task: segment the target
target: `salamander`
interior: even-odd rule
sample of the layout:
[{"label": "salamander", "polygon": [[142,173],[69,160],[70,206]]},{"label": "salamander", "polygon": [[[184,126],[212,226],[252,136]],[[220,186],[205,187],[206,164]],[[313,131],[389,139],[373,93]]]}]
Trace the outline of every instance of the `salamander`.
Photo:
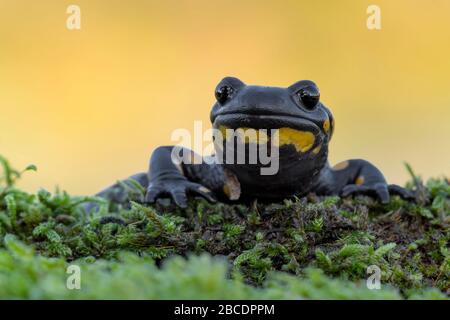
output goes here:
[{"label": "salamander", "polygon": [[[133,175],[129,178],[138,183],[146,190],[142,202],[153,203],[159,199],[168,198],[181,208],[186,207],[190,195],[203,197],[210,201],[243,202],[254,199],[265,201],[275,201],[296,196],[300,197],[310,193],[321,195],[338,195],[344,197],[356,194],[363,194],[372,196],[384,204],[389,202],[392,194],[407,199],[414,199],[413,191],[388,183],[382,173],[370,162],[360,159],[347,160],[331,166],[328,161],[328,149],[335,127],[335,123],[332,111],[321,102],[319,88],[313,81],[301,80],[288,87],[277,87],[249,85],[234,77],[225,77],[215,88],[215,101],[210,114],[213,131],[223,136],[215,136],[214,143],[216,154],[202,158],[191,150],[174,146],[162,146],[155,149],[150,157],[149,171]],[[128,187],[120,182],[102,191],[96,195],[120,203],[128,202],[127,189],[136,184],[128,182]],[[271,170],[266,160],[268,154],[272,163],[276,160],[276,170]],[[237,161],[239,156],[243,156],[244,161]],[[238,144],[245,147],[239,149]]]}]

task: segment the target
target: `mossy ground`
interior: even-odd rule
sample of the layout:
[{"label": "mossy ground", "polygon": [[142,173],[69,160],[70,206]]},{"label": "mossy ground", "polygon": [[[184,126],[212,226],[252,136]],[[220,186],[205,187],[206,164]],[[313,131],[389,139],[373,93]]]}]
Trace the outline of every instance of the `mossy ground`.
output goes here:
[{"label": "mossy ground", "polygon": [[[12,169],[4,158],[0,157],[3,173],[0,179],[0,298],[127,298],[184,298],[188,299],[207,298],[262,298],[335,298],[388,299],[405,298],[447,298],[450,291],[450,255],[449,251],[450,185],[447,179],[431,179],[425,185],[416,176],[408,186],[418,188],[417,203],[409,203],[395,196],[387,206],[364,196],[349,198],[309,196],[273,204],[254,203],[247,205],[210,204],[202,200],[192,200],[186,210],[160,205],[144,206],[135,201],[129,209],[115,206],[103,200],[89,197],[74,197],[60,191],[51,194],[43,189],[36,194],[26,193],[14,187],[14,182],[22,174]],[[81,266],[81,290],[66,289],[67,268],[71,263]],[[370,290],[366,288],[367,268],[370,264],[381,268],[381,290]],[[89,201],[98,201],[100,211],[87,214],[81,204]],[[130,197],[138,201],[145,191],[135,188]]]}]

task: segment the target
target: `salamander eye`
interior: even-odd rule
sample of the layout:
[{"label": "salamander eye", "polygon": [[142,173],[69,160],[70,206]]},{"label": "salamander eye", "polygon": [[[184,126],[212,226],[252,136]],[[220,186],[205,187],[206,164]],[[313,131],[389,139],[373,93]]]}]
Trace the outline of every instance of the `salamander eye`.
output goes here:
[{"label": "salamander eye", "polygon": [[300,89],[297,93],[298,98],[299,97],[300,101],[305,108],[311,110],[318,104],[320,98],[320,94],[318,88],[314,86],[307,86],[307,87]]},{"label": "salamander eye", "polygon": [[233,89],[233,88],[227,85],[226,85],[219,87],[215,92],[215,96],[218,102],[221,104],[225,103],[231,96],[234,90]]}]

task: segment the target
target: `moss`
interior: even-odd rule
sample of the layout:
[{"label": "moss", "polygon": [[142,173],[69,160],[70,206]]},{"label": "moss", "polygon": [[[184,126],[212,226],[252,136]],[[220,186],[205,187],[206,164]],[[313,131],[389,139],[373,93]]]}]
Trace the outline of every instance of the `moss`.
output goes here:
[{"label": "moss", "polygon": [[[145,206],[135,202],[127,209],[93,197],[75,197],[58,190],[53,195],[43,189],[36,194],[30,194],[14,187],[14,183],[23,172],[12,169],[4,159],[0,157],[4,169],[0,187],[0,297],[8,298],[301,298],[443,298],[449,294],[450,282],[449,230],[450,202],[450,185],[447,179],[432,179],[424,183],[415,175],[409,185],[419,189],[417,203],[410,203],[394,196],[388,205],[382,205],[370,198],[362,196],[350,198],[308,196],[271,204],[253,203],[249,205],[210,204],[203,200],[190,200],[187,210],[161,205]],[[65,289],[65,268],[71,263],[79,264],[83,270],[83,290],[73,291]],[[367,267],[377,265],[381,271],[382,290],[368,290],[365,285],[368,276]],[[100,209],[93,213],[85,213],[82,204],[92,201],[98,202]],[[144,191],[134,187],[131,198],[138,200]],[[128,290],[113,290],[124,286]]]}]

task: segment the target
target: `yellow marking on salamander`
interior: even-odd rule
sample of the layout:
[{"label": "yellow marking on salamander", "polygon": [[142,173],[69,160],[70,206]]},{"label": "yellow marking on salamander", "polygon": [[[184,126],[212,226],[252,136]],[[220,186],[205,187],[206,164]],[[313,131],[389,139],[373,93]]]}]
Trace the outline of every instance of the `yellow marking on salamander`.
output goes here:
[{"label": "yellow marking on salamander", "polygon": [[320,152],[321,148],[321,145],[318,146],[312,150],[312,152],[315,156],[316,155]]},{"label": "yellow marking on salamander", "polygon": [[332,170],[337,171],[345,169],[349,166],[349,162],[348,161],[345,161],[341,162],[335,165],[332,169]]},{"label": "yellow marking on salamander", "polygon": [[[293,145],[298,152],[306,152],[310,150],[314,144],[315,140],[315,135],[311,132],[298,130],[286,127],[277,129],[271,138],[274,146],[279,147],[285,145]],[[224,139],[229,140],[233,135],[233,133],[242,141],[246,143],[265,144],[269,142],[269,138],[266,131],[250,128],[239,128],[234,131],[231,129],[224,126],[220,126],[219,129]],[[316,148],[317,153],[321,150]]]},{"label": "yellow marking on salamander", "polygon": [[246,143],[265,144],[270,140],[266,132],[267,130],[248,128],[244,127],[235,129],[228,128],[224,126],[220,126],[219,129],[221,133],[224,140],[232,139],[233,135],[238,137],[240,141]]},{"label": "yellow marking on salamander", "polygon": [[364,180],[364,176],[358,176],[356,180],[355,179],[355,183],[356,185],[360,185],[364,184],[365,178]]},{"label": "yellow marking on salamander", "polygon": [[330,129],[330,122],[328,118],[323,124],[323,128],[326,134],[327,133],[328,133]]},{"label": "yellow marking on salamander", "polygon": [[225,139],[226,137],[226,131],[227,127],[220,125],[222,126],[218,126],[220,127],[218,128],[222,136],[222,139]]},{"label": "yellow marking on salamander", "polygon": [[239,136],[240,140],[245,142],[245,143],[266,144],[269,140],[266,131],[261,130],[259,129],[247,128],[243,127],[245,128],[238,128],[236,131],[237,135]]},{"label": "yellow marking on salamander", "polygon": [[278,129],[275,133],[275,136],[272,136],[272,139],[274,139],[274,145],[279,147],[283,145],[293,145],[298,152],[306,152],[311,149],[315,141],[315,137],[313,133],[308,131],[301,131],[286,127]]}]

